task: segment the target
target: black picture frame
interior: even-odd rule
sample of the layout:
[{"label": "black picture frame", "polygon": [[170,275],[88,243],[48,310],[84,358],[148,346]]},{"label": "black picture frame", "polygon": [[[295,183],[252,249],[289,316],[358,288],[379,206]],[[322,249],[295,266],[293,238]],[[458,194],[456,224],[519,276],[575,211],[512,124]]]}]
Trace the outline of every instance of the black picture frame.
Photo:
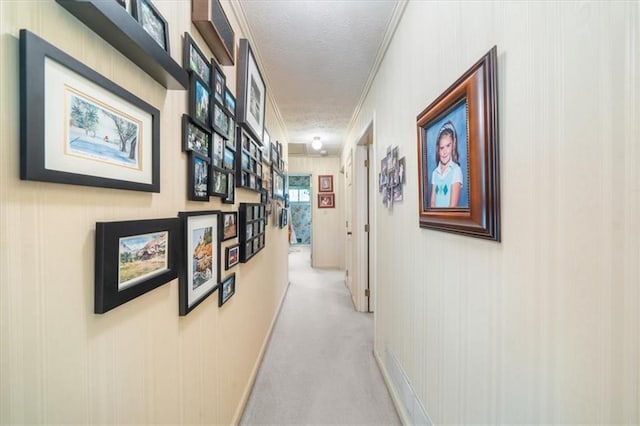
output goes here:
[{"label": "black picture frame", "polygon": [[[20,35],[20,179],[151,192],[160,192],[160,111],[29,31],[22,29]],[[85,128],[91,128],[94,119],[89,120],[86,111],[82,113],[83,120],[73,120],[72,116],[78,113],[73,110],[74,103],[79,103],[93,109],[100,109],[118,119],[123,119],[127,129],[138,129],[135,136],[123,131],[125,139],[125,154],[128,145],[129,156],[117,157],[123,135],[117,132],[117,139],[112,135],[111,141],[120,140],[111,148],[118,161],[114,163],[96,160],[94,155],[88,155],[82,150],[101,149],[109,142],[102,134],[83,138],[81,148],[70,146],[85,134],[92,135],[86,131],[80,131],[77,138],[72,139],[73,133],[81,129],[79,122],[86,121]],[[136,118],[120,113],[118,104],[135,109]],[[79,82],[93,91],[87,95],[73,86]],[[56,100],[71,98],[68,109],[56,104]],[[132,157],[138,168],[124,168]],[[71,150],[78,150],[79,155],[69,156],[66,152],[67,147]],[[54,84],[49,81],[54,74],[61,83]],[[51,61],[45,66],[45,57]],[[107,115],[103,114],[100,119],[106,120]],[[104,89],[108,94],[97,92]]]},{"label": "black picture frame", "polygon": [[212,135],[211,164],[216,167],[223,168],[224,160],[224,154],[226,142],[223,136],[218,133],[219,132],[213,131]]},{"label": "black picture frame", "polygon": [[210,173],[210,159],[201,155],[194,151],[190,151],[188,155],[188,180],[187,185],[188,199],[192,201],[209,201]]},{"label": "black picture frame", "polygon": [[[95,314],[103,314],[178,277],[179,266],[179,251],[181,235],[180,222],[175,218],[154,219],[96,223],[95,252],[94,309]],[[156,269],[128,279],[130,275],[141,269],[145,270]],[[149,252],[155,255],[151,258],[146,258]],[[141,255],[139,251],[147,249]]]},{"label": "black picture frame", "polygon": [[226,77],[224,73],[218,64],[212,59],[212,65],[211,86],[213,93],[213,98],[216,103],[224,108],[225,106],[225,97],[226,81]]},{"label": "black picture frame", "polygon": [[222,211],[220,217],[221,215],[220,234],[220,241],[226,241],[230,239],[237,238],[238,234],[238,212],[234,211],[232,212]]},{"label": "black picture frame", "polygon": [[272,172],[272,198],[282,200],[284,200],[284,186],[285,186],[283,173],[276,168],[272,166],[271,170]]},{"label": "black picture frame", "polygon": [[228,276],[220,283],[219,300],[219,307],[225,304],[235,293],[235,280],[236,276],[235,272]]},{"label": "black picture frame", "polygon": [[213,196],[223,197],[223,198],[227,196],[228,186],[227,188],[228,180],[228,171],[211,165],[210,169],[209,186],[209,194]]},{"label": "black picture frame", "polygon": [[[488,52],[422,111],[416,118],[419,178],[419,227],[426,228],[496,241],[500,241],[500,210],[498,110],[497,47],[495,46]],[[439,163],[438,148],[441,140],[450,142],[450,159],[446,166],[460,182],[447,183],[437,175],[443,166]],[[398,159],[396,153],[390,159]]]},{"label": "black picture frame", "polygon": [[167,21],[152,3],[150,0],[132,0],[132,16],[139,22],[142,27],[151,37],[155,41],[170,55],[169,28]]},{"label": "black picture frame", "polygon": [[229,117],[226,112],[223,106],[219,105],[217,102],[213,102],[211,106],[211,110],[212,114],[211,119],[211,124],[214,130],[221,134],[226,140],[229,130]]},{"label": "black picture frame", "polygon": [[229,115],[235,119],[236,100],[233,94],[229,88],[225,88],[224,97],[224,105],[226,110]]},{"label": "black picture frame", "polygon": [[235,204],[235,176],[234,172],[230,172],[228,173],[227,182],[227,194],[226,196],[222,198],[222,203],[229,204]]},{"label": "black picture frame", "polygon": [[239,45],[237,74],[238,72],[236,108],[236,119],[237,123],[245,128],[260,145],[262,144],[265,121],[266,91],[266,86],[263,78],[249,43],[247,39],[239,39]]},{"label": "black picture frame", "polygon": [[200,211],[180,212],[178,216],[181,224],[182,232],[181,247],[182,265],[179,276],[179,315],[184,316],[188,314],[218,289],[220,274],[219,225],[219,211],[210,210],[206,211]]},{"label": "black picture frame", "polygon": [[225,270],[228,270],[236,265],[240,263],[240,244],[238,243],[231,246],[225,247]]},{"label": "black picture frame", "polygon": [[194,73],[201,79],[206,82],[211,82],[211,64],[205,55],[190,35],[189,32],[185,32],[183,39],[183,68],[189,72]]},{"label": "black picture frame", "polygon": [[211,129],[212,125],[212,116],[211,89],[206,83],[195,74],[191,72],[190,76],[189,97],[189,114],[194,121],[206,129]]},{"label": "black picture frame", "polygon": [[212,136],[211,132],[200,125],[187,114],[183,114],[182,119],[182,149],[184,152],[193,151],[203,156],[211,157],[212,140]]}]

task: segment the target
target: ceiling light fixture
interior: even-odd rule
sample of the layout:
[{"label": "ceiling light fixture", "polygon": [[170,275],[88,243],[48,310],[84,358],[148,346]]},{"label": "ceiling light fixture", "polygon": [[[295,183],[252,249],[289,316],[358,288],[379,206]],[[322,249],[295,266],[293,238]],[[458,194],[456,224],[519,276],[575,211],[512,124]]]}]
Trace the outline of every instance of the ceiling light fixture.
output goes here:
[{"label": "ceiling light fixture", "polygon": [[314,150],[320,150],[322,147],[322,143],[320,139],[321,138],[317,136],[315,137],[314,137],[311,145]]}]

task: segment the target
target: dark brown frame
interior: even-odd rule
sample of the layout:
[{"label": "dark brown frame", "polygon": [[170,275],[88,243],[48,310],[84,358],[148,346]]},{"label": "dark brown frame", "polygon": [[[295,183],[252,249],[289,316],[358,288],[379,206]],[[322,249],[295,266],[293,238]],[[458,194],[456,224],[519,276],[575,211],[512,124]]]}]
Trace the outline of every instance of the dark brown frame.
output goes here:
[{"label": "dark brown frame", "polygon": [[[318,178],[318,192],[325,193],[329,193],[333,192],[333,175],[319,175]],[[322,186],[322,181],[328,179],[329,181],[329,189],[323,189]]]},{"label": "dark brown frame", "polygon": [[[335,208],[335,194],[333,193],[319,193],[317,202],[318,202],[318,208]],[[331,200],[331,204],[329,205],[323,206],[321,203],[321,198],[322,198],[325,197]]]},{"label": "dark brown frame", "polygon": [[[238,212],[235,211],[231,212],[226,211],[222,211],[220,215],[220,227],[219,225],[220,232],[220,242],[236,238],[237,239],[239,226],[238,221]],[[225,236],[224,219],[226,215],[234,217],[235,229],[235,234],[229,236]]]},{"label": "dark brown frame", "polygon": [[[497,56],[497,47],[495,46],[477,62],[443,93],[417,116],[417,142],[419,185],[419,199],[418,203],[420,227],[455,233],[463,235],[500,241],[500,202],[499,179]],[[428,165],[426,131],[430,125],[443,117],[465,99],[467,103],[468,113],[468,172],[469,208],[435,208],[427,206],[427,178],[429,171]]]}]

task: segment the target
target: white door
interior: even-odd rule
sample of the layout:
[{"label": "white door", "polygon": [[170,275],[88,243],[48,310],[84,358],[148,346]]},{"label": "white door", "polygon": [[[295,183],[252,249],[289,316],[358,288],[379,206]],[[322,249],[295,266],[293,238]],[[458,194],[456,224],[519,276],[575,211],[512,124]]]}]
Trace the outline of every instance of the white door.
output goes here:
[{"label": "white door", "polygon": [[345,241],[345,279],[347,287],[351,294],[354,305],[357,306],[355,294],[353,275],[353,243],[352,239],[353,225],[353,178],[353,163],[352,152],[350,152],[345,165],[345,215],[346,223],[345,230],[346,234]]}]

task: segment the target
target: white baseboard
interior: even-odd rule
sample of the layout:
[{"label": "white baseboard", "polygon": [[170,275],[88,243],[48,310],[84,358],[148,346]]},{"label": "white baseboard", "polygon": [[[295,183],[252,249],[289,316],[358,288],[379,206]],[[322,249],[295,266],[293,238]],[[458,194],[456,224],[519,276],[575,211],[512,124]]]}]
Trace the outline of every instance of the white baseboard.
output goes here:
[{"label": "white baseboard", "polygon": [[384,360],[376,350],[374,350],[374,355],[382,374],[384,380],[390,393],[397,412],[403,425],[422,425],[433,426],[433,423],[427,413],[414,391],[405,372],[395,356],[390,349],[385,347]]},{"label": "white baseboard", "polygon": [[276,311],[268,330],[251,373],[249,381],[244,391],[240,402],[234,414],[232,424],[237,425],[239,424],[245,408],[252,391],[262,362],[269,343],[277,320],[279,316],[290,285],[289,280],[287,283]]}]

